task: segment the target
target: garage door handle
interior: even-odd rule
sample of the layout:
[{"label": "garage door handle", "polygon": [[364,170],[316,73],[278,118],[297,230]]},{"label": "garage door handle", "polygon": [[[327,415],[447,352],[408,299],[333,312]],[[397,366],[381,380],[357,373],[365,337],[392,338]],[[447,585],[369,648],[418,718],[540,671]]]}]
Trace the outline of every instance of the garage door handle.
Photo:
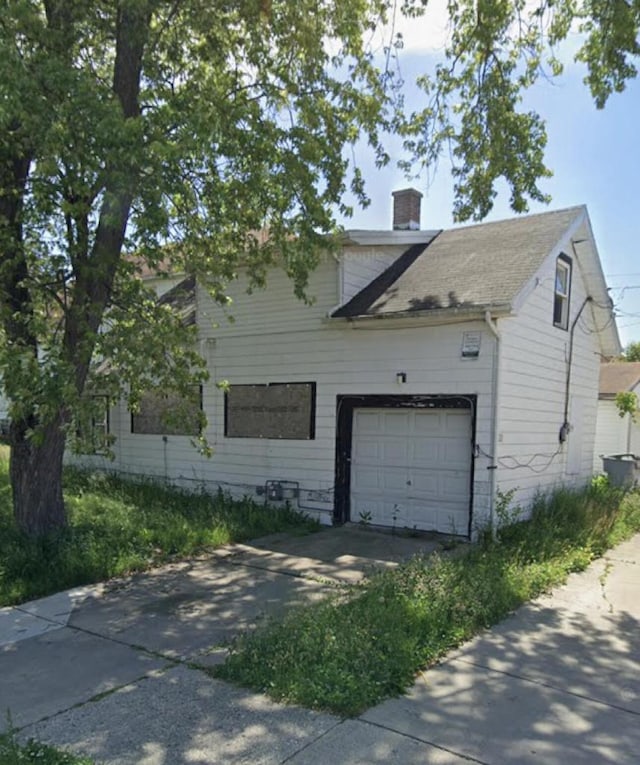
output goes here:
[{"label": "garage door handle", "polygon": [[411,486],[412,484],[411,480],[407,480],[406,484],[407,486]]}]

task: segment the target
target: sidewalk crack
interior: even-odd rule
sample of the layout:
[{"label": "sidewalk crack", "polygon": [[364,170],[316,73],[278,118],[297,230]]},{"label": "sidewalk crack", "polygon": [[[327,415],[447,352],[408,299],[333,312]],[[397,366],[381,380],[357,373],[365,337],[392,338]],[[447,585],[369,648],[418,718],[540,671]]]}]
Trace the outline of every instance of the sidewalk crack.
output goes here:
[{"label": "sidewalk crack", "polygon": [[454,749],[449,748],[426,739],[404,732],[400,731],[388,726],[360,718],[355,718],[358,722],[387,731],[394,733],[398,735],[443,751],[453,755],[461,759],[480,765],[491,765],[491,763],[477,758]]}]

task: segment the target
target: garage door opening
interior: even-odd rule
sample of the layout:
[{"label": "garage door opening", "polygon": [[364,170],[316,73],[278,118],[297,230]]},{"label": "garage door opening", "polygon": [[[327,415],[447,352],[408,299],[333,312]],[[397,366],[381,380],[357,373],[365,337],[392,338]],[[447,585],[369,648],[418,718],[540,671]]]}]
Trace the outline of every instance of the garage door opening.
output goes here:
[{"label": "garage door opening", "polygon": [[339,397],[336,460],[336,497],[335,518],[337,522],[359,522],[403,530],[416,530],[469,536],[471,523],[475,397],[417,396],[351,396]]}]

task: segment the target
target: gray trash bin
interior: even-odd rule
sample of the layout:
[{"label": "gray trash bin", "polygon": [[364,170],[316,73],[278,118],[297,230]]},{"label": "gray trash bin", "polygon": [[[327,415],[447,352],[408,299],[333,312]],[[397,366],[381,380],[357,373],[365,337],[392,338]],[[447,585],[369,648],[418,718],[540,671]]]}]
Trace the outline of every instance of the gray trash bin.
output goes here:
[{"label": "gray trash bin", "polygon": [[614,455],[602,456],[603,467],[609,478],[610,482],[613,486],[624,487],[631,487],[636,485],[640,477],[640,457],[633,454],[620,454]]}]

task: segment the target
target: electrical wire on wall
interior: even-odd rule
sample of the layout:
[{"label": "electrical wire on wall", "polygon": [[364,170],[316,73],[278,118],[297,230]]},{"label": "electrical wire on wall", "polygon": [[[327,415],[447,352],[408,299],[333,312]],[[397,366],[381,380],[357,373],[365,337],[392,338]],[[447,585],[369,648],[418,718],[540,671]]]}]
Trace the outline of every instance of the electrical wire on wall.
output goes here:
[{"label": "electrical wire on wall", "polygon": [[[493,456],[486,452],[481,446],[477,445],[476,448],[478,453],[488,459],[493,463],[507,470],[520,469],[528,469],[535,473],[541,473],[548,469],[558,455],[562,454],[562,449],[560,446],[554,453],[534,453],[527,461],[520,461],[517,457],[510,455],[506,455],[495,460]],[[532,463],[539,458],[547,460],[543,465],[533,465]]]},{"label": "electrical wire on wall", "polygon": [[[246,495],[256,495],[256,489],[259,485],[262,490],[263,485],[254,483],[234,482],[219,480],[210,480],[195,476],[191,477],[184,475],[180,475],[167,479],[162,476],[156,476],[160,480],[178,484],[184,483],[197,484],[202,491],[209,493],[215,491],[242,492]],[[333,496],[335,492],[335,486],[313,489],[299,486],[297,482],[286,482],[295,484],[298,492],[298,499],[305,493],[307,502],[314,502],[313,495],[323,495],[323,500],[317,500],[317,505],[333,504]],[[332,510],[319,506],[303,505],[300,501],[296,501],[296,508],[316,512],[329,512]],[[139,472],[128,470],[118,470],[118,475],[125,475],[135,477],[141,477]]]}]

